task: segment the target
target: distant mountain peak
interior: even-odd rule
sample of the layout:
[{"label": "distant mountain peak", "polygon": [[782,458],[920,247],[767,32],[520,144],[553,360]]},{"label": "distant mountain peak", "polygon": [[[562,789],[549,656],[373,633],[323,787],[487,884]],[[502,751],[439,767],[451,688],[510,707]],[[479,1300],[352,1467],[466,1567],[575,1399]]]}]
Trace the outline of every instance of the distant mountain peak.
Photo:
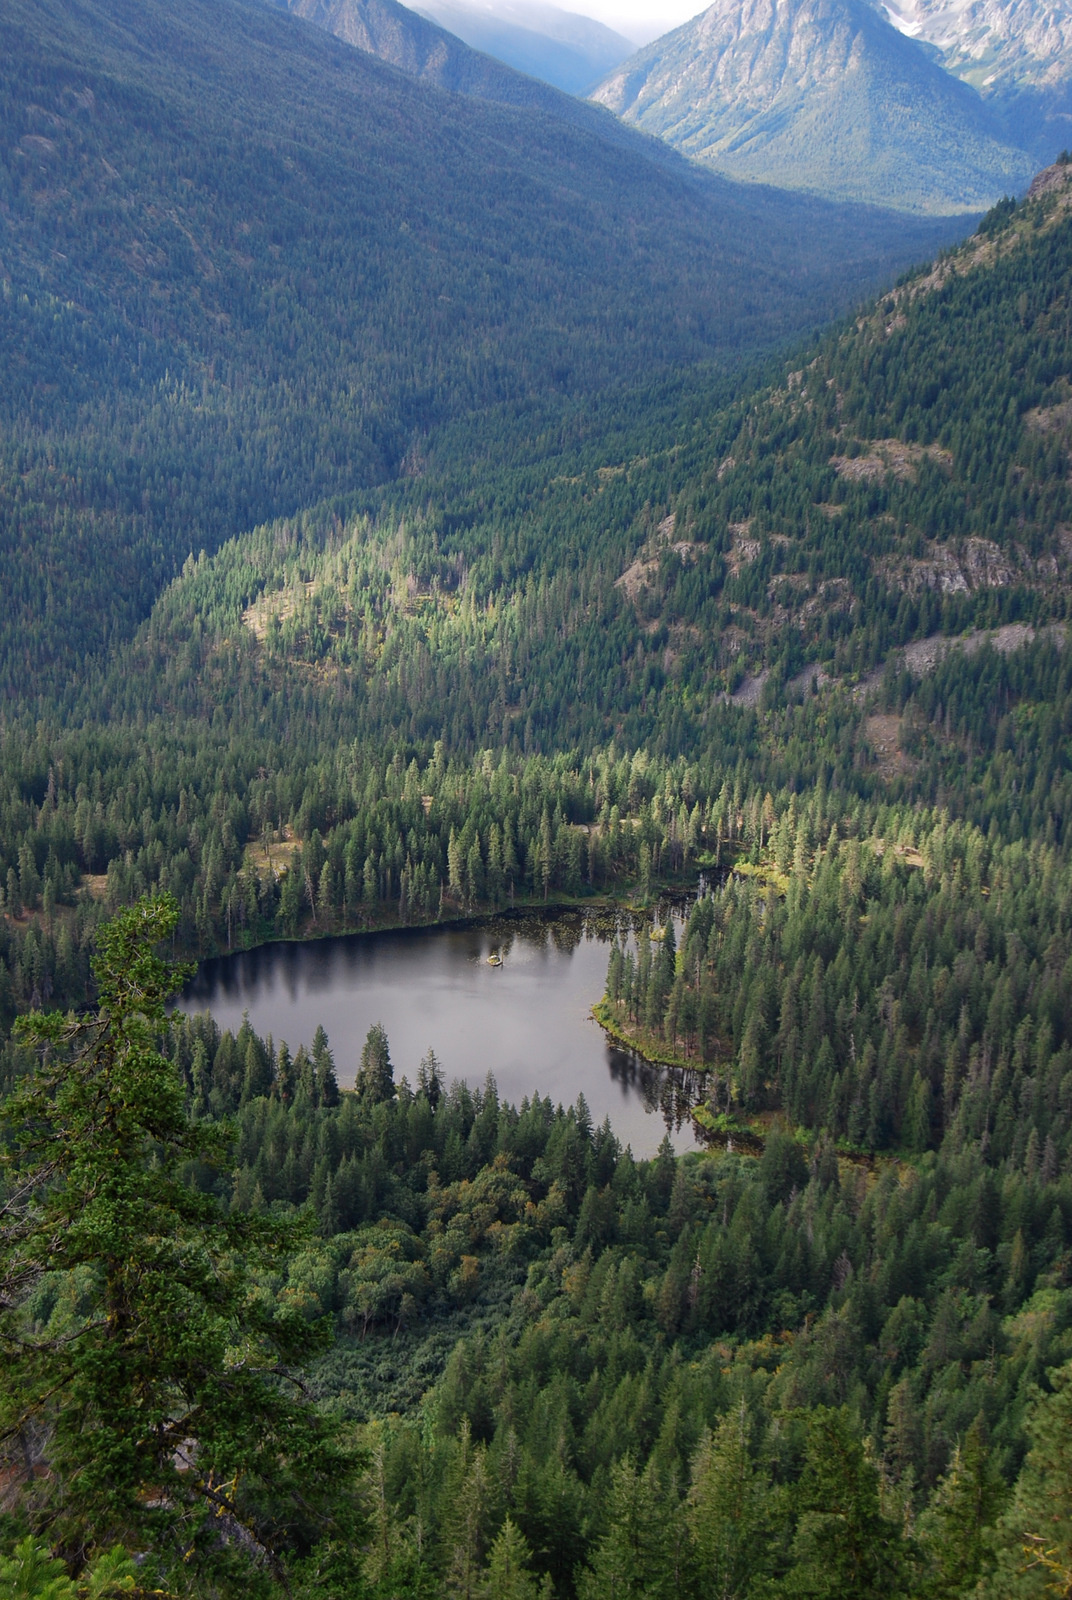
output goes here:
[{"label": "distant mountain peak", "polygon": [[1046,159],[1072,140],[1072,0],[1050,0],[1043,6],[1032,0],[874,0],[877,6],[902,33],[932,48],[948,71],[974,87],[1001,115],[1010,135]]},{"label": "distant mountain peak", "polygon": [[881,0],[880,8],[895,27],[912,38],[925,40],[941,51],[946,67],[982,90],[992,87],[999,79],[1015,75],[1020,82],[1051,83],[1067,78],[1072,60],[1072,7],[1067,0],[1056,0],[1041,7],[1033,0]]},{"label": "distant mountain peak", "polygon": [[642,50],[610,75],[592,96],[619,115],[728,175],[913,210],[938,212],[983,209],[1003,193],[1025,187],[1034,163],[1006,141],[978,95],[943,71],[928,54],[863,0],[716,0],[704,13]]},{"label": "distant mountain peak", "polygon": [[583,93],[632,52],[636,45],[593,18],[533,0],[420,0],[417,10],[472,46],[516,69],[572,94]]},{"label": "distant mountain peak", "polygon": [[[535,77],[469,44],[437,21],[394,0],[268,0],[269,4],[319,28],[423,82],[448,91],[499,104],[538,110],[617,143],[626,132],[593,106],[553,85],[550,74]],[[584,89],[599,75],[598,67],[582,73]],[[448,9],[456,0],[442,0]],[[626,134],[635,145],[636,134]],[[431,11],[440,2],[432,0]]]}]

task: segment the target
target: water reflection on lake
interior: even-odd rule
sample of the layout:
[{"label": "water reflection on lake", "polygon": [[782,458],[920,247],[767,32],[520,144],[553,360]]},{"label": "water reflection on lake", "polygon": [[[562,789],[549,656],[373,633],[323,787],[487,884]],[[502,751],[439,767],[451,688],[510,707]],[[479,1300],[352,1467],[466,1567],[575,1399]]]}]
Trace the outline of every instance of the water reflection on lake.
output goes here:
[{"label": "water reflection on lake", "polygon": [[246,1011],[255,1030],[291,1046],[310,1044],[318,1023],[327,1030],[342,1087],[352,1085],[368,1027],[382,1021],[388,1035],[397,1080],[405,1074],[413,1084],[421,1057],[433,1047],[448,1078],[463,1078],[475,1088],[493,1073],[502,1098],[517,1103],[534,1092],[569,1105],[583,1092],[596,1123],[608,1115],[618,1137],[640,1157],[653,1154],[667,1129],[678,1152],[695,1144],[686,1109],[697,1098],[695,1088],[609,1045],[589,1011],[603,992],[613,916],[569,913],[497,919],[477,926],[418,930],[269,946],[204,963],[180,1002],[186,1011],[210,1010],[222,1027],[237,1029]]}]

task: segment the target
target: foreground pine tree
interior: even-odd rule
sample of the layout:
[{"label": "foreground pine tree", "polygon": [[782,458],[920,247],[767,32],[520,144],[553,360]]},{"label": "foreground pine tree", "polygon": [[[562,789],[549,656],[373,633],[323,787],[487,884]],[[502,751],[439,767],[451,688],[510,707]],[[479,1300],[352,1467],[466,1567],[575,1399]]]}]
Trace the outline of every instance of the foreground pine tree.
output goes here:
[{"label": "foreground pine tree", "polygon": [[693,1481],[688,1497],[688,1523],[691,1536],[697,1589],[711,1600],[732,1600],[761,1585],[776,1563],[781,1545],[776,1532],[779,1503],[766,1471],[755,1462],[750,1445],[750,1419],[743,1402],[725,1414],[714,1433],[705,1432],[692,1464]]},{"label": "foreground pine tree", "polygon": [[904,1593],[904,1550],[898,1527],[886,1518],[881,1508],[879,1471],[860,1440],[847,1408],[816,1407],[806,1415],[808,1437],[804,1470],[796,1488],[799,1515],[792,1550],[794,1564],[784,1587],[784,1594],[818,1600],[889,1600]]},{"label": "foreground pine tree", "polygon": [[291,1372],[322,1340],[322,1328],[258,1288],[253,1276],[295,1247],[295,1230],[263,1217],[229,1215],[189,1180],[195,1164],[217,1164],[228,1156],[228,1131],[189,1120],[179,1072],[157,1049],[168,1001],[187,973],[154,953],[175,927],[176,907],[163,896],[123,912],[100,933],[94,968],[99,997],[96,1011],[83,1017],[32,1014],[20,1024],[20,1039],[37,1054],[37,1067],[1,1109],[4,1203],[0,1228],[0,1438],[23,1518],[77,1568],[87,1552],[116,1542],[195,1573],[201,1561],[279,1569],[285,1551],[315,1538],[345,1474],[341,1454],[295,1385]]},{"label": "foreground pine tree", "polygon": [[1027,1427],[1030,1447],[1010,1504],[998,1527],[998,1557],[995,1570],[982,1588],[987,1600],[1066,1600],[1072,1592],[1072,1362],[1053,1373],[1054,1393],[1037,1396]]},{"label": "foreground pine tree", "polygon": [[928,1600],[958,1600],[961,1595],[971,1594],[984,1565],[991,1530],[1008,1492],[989,1456],[981,1424],[978,1418],[954,1452],[948,1471],[938,1485],[919,1526],[919,1535],[928,1563],[921,1587]]}]

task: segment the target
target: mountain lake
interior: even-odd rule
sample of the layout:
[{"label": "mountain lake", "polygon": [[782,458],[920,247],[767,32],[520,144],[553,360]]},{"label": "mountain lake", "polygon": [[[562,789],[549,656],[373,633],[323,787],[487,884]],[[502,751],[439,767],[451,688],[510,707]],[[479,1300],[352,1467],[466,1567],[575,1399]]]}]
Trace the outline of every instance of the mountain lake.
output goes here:
[{"label": "mountain lake", "polygon": [[603,993],[611,939],[632,924],[614,913],[571,910],[507,915],[469,924],[349,935],[308,942],[277,943],[205,961],[179,1001],[189,1014],[209,1010],[221,1027],[237,1031],[246,1012],[255,1031],[295,1050],[323,1024],[333,1053],[340,1088],[352,1087],[368,1028],[381,1022],[387,1032],[395,1077],[416,1084],[419,1061],[432,1047],[445,1080],[461,1079],[477,1090],[493,1075],[501,1099],[517,1104],[536,1093],[568,1106],[584,1093],[594,1125],[608,1117],[619,1140],[638,1157],[652,1157],[667,1131],[677,1153],[697,1146],[687,1109],[698,1097],[696,1086],[612,1044],[590,1014]]}]

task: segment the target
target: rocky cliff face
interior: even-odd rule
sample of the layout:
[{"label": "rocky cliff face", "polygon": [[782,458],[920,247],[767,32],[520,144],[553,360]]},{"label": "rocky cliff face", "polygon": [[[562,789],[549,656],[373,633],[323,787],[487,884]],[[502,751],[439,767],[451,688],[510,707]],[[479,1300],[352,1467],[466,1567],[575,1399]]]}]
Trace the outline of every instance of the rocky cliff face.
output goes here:
[{"label": "rocky cliff face", "polygon": [[892,0],[875,4],[907,36],[931,47],[947,70],[975,87],[1002,117],[1011,136],[1048,160],[1072,140],[1072,4],[1067,0],[1052,0],[1044,6],[1033,0]]},{"label": "rocky cliff face", "polygon": [[1025,188],[1032,169],[1031,159],[1009,142],[976,91],[945,72],[929,53],[861,0],[717,0],[706,12],[638,53],[606,79],[592,97],[633,123],[727,174],[853,199],[933,212],[982,209],[1006,192]]}]

